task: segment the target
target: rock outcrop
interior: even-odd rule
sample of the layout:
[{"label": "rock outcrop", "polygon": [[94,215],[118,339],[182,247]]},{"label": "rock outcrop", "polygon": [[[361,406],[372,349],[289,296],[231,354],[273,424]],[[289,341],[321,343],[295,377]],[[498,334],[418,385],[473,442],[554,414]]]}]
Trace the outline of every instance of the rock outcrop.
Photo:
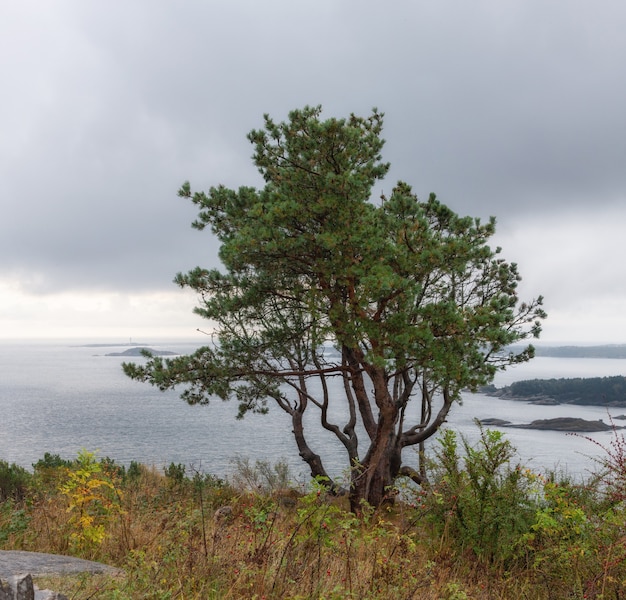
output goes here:
[{"label": "rock outcrop", "polygon": [[40,590],[33,582],[31,574],[23,574],[10,577],[7,581],[0,579],[0,600],[69,600],[66,596],[50,590]]},{"label": "rock outcrop", "polygon": [[591,421],[580,418],[564,417],[535,420],[527,424],[514,424],[509,421],[498,419],[481,419],[481,425],[526,429],[545,430],[586,433],[605,431],[623,428],[607,424],[601,420]]}]

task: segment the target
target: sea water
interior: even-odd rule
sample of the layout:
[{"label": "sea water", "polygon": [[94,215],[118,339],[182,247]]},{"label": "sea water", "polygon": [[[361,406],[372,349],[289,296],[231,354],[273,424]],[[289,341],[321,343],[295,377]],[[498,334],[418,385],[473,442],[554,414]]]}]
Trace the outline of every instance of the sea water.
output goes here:
[{"label": "sea water", "polygon": [[[268,415],[249,414],[241,421],[236,420],[237,407],[234,401],[211,400],[209,406],[191,406],[179,399],[179,390],[161,392],[152,386],[128,379],[121,370],[121,362],[143,360],[105,355],[126,350],[125,346],[94,346],[79,342],[2,342],[0,346],[0,459],[29,468],[47,452],[71,459],[83,448],[114,459],[125,466],[134,461],[162,468],[172,462],[220,476],[232,473],[234,457],[273,462],[286,461],[297,480],[307,480],[308,470],[297,454],[289,416],[271,404]],[[601,446],[610,446],[613,432],[604,432],[583,436],[559,432],[504,428],[504,433],[518,450],[520,461],[538,471],[558,469],[580,477],[597,467],[595,461],[604,455]],[[626,409],[567,405],[543,406],[467,393],[460,405],[453,406],[446,425],[474,442],[480,436],[475,419],[498,418],[517,423],[527,423],[533,420],[567,416],[608,422],[624,413]],[[626,360],[539,357],[526,364],[517,366],[497,375],[495,384],[500,387],[522,379],[626,375]],[[345,453],[332,434],[321,429],[312,413],[307,424],[310,446],[325,459],[327,470],[334,476],[340,475],[346,467]],[[151,348],[182,353],[191,352],[205,340],[184,342],[148,343]],[[405,449],[404,458],[410,465],[412,449]]]}]

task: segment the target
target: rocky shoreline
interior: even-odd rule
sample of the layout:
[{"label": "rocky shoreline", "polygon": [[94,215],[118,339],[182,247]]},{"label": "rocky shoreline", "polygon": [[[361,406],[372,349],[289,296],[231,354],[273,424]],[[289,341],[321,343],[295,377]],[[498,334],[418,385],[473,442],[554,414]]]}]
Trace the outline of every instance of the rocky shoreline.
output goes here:
[{"label": "rocky shoreline", "polygon": [[[623,397],[609,398],[601,392],[605,390],[607,385],[613,383],[619,386],[624,378],[619,376],[610,378],[532,380],[516,382],[508,386],[498,388],[493,385],[485,386],[479,390],[484,395],[497,398],[541,406],[583,405],[611,407],[626,406],[626,401]],[[587,433],[624,429],[625,427],[615,425],[614,420],[625,420],[626,415],[611,417],[609,424],[600,420],[589,420],[573,417],[561,417],[545,419],[537,419],[525,424],[515,424],[507,420],[495,418],[481,419],[481,424],[487,426],[570,432]],[[590,383],[592,392],[599,392],[590,394]],[[545,390],[548,393],[537,393]]]},{"label": "rocky shoreline", "polygon": [[616,430],[625,428],[623,427],[605,423],[601,420],[592,421],[579,418],[563,417],[558,418],[534,420],[527,424],[514,424],[506,420],[494,418],[489,418],[480,420],[481,425],[512,428],[570,432],[587,433]]}]

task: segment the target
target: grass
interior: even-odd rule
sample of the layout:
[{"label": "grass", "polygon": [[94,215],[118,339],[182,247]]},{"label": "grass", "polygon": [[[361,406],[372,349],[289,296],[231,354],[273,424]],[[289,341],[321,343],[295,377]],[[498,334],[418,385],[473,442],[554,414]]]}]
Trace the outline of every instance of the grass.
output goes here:
[{"label": "grass", "polygon": [[404,490],[402,502],[376,510],[366,508],[359,519],[349,512],[346,499],[327,496],[324,487],[314,482],[307,490],[290,488],[284,466],[240,462],[231,483],[172,464],[163,472],[134,463],[127,469],[83,451],[73,462],[47,455],[26,475],[18,467],[0,462],[0,548],[69,554],[114,565],[124,570],[121,576],[57,576],[38,579],[37,586],[62,592],[72,599],[276,599],[375,599],[382,598],[463,600],[467,598],[496,599],[626,598],[626,522],[622,457],[623,439],[617,436],[595,480],[580,485],[551,474],[537,474],[515,463],[514,449],[500,434],[483,430],[479,444],[471,446],[451,433],[442,435],[427,490]]}]

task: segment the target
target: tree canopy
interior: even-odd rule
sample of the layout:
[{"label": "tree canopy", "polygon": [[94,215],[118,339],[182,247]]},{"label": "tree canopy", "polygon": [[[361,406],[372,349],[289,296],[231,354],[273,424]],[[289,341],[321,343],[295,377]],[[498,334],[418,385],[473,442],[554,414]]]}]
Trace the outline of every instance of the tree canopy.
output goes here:
[{"label": "tree canopy", "polygon": [[[332,489],[337,486],[324,467],[324,459],[309,444],[303,418],[306,411],[317,411],[320,426],[333,433],[344,449],[350,473],[349,493],[354,511],[365,500],[376,507],[384,501],[397,476],[407,475],[419,482],[418,468],[403,462],[402,449],[421,444],[439,429],[460,392],[490,383],[498,369],[533,357],[532,345],[512,353],[507,346],[540,334],[542,298],[520,303],[516,290],[520,278],[516,264],[507,262],[489,244],[496,222],[458,216],[433,195],[421,202],[404,181],[376,201],[372,197],[373,185],[384,177],[390,166],[381,159],[383,114],[374,109],[369,116],[321,119],[321,106],[292,111],[286,122],[277,123],[265,114],[264,127],[247,135],[254,148],[253,160],[265,180],[264,188],[214,186],[207,192],[193,192],[186,182],[178,194],[198,206],[197,230],[208,227],[221,243],[219,254],[224,269],[197,269],[176,276],[176,284],[198,291],[201,301],[195,312],[210,321],[214,339],[191,355],[172,358],[150,357],[146,365],[124,364],[126,375],[166,389],[182,384],[182,397],[191,403],[208,403],[211,398],[237,399],[240,417],[248,411],[266,412],[268,400],[290,415],[298,451],[315,476],[323,477]],[[343,420],[330,417],[339,403]]]}]

